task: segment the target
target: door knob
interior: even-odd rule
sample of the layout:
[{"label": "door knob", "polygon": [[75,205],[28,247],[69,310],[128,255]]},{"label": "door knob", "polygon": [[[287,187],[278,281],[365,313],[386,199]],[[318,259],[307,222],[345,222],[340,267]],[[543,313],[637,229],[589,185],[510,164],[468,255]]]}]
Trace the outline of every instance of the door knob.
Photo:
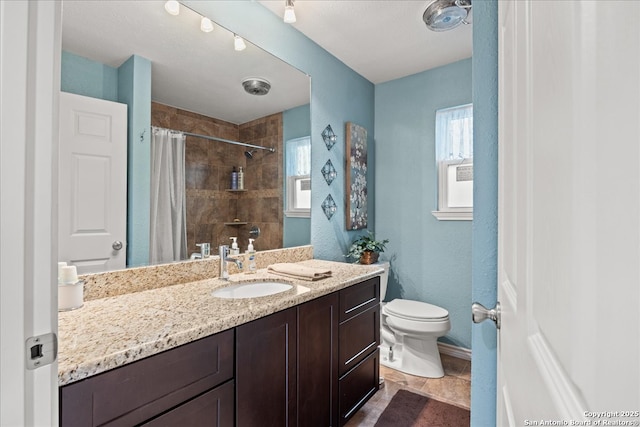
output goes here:
[{"label": "door knob", "polygon": [[501,303],[497,302],[495,308],[491,309],[487,309],[481,303],[474,302],[472,305],[472,319],[474,323],[479,323],[487,319],[494,320],[497,329],[500,329],[501,323],[501,319],[500,304]]},{"label": "door knob", "polygon": [[114,241],[112,245],[112,248],[117,251],[121,250],[123,247],[123,243],[120,241]]}]

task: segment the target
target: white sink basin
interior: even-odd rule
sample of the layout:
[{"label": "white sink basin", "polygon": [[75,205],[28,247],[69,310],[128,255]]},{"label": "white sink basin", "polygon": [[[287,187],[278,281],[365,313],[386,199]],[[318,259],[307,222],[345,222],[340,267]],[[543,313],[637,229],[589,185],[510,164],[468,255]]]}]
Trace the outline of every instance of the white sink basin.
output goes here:
[{"label": "white sink basin", "polygon": [[265,281],[267,282],[253,282],[243,283],[227,286],[214,291],[212,294],[214,297],[225,298],[231,298],[235,299],[242,298],[252,298],[272,295],[290,290],[293,286],[286,283]]}]

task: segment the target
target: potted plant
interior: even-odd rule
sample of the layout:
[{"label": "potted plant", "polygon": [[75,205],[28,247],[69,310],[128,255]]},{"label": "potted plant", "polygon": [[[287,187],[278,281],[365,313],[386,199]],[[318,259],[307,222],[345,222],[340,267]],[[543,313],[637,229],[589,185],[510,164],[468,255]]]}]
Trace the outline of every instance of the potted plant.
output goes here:
[{"label": "potted plant", "polygon": [[372,264],[378,261],[379,254],[385,250],[385,246],[389,241],[388,239],[380,240],[376,240],[374,234],[369,230],[367,235],[361,235],[354,239],[346,256],[356,260],[355,263],[368,264]]}]

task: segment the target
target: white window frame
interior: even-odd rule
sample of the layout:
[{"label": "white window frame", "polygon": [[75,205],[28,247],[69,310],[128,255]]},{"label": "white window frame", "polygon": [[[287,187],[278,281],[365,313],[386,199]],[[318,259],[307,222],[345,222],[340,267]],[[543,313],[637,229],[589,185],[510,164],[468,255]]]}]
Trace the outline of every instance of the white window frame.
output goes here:
[{"label": "white window frame", "polygon": [[298,181],[309,180],[310,184],[310,175],[295,175],[287,177],[287,206],[284,214],[288,217],[306,218],[310,218],[311,214],[311,208],[298,208],[298,202],[296,193],[297,183]]},{"label": "white window frame", "polygon": [[[437,166],[438,190],[438,203],[437,210],[431,212],[438,220],[473,220],[473,207],[454,207],[449,205],[449,189],[452,184],[449,180],[449,169],[453,166],[464,166],[473,168],[473,161],[472,157],[462,159],[462,153],[458,153],[458,158],[451,158],[455,153],[444,154],[449,158],[443,159],[444,156],[437,150],[442,150],[444,145],[449,145],[451,142],[444,140],[439,140],[441,131],[436,130],[436,147],[440,147],[436,150]],[[455,110],[463,108],[472,107],[472,104],[468,104],[440,110],[436,113],[436,129],[440,126],[438,119],[438,113],[441,112],[445,113],[449,110]],[[473,155],[471,146],[471,152],[466,154]],[[446,121],[443,123],[451,123]],[[472,177],[471,182],[474,182]]]},{"label": "white window frame", "polygon": [[469,166],[473,167],[472,159],[464,159],[463,161],[457,160],[446,160],[438,162],[438,210],[431,213],[439,220],[473,220],[473,207],[453,207],[449,206],[449,175],[448,171],[450,166]]},{"label": "white window frame", "polygon": [[[302,164],[298,163],[299,157],[299,153],[295,151],[294,157],[289,158],[290,154],[294,154],[291,150],[291,147],[297,147],[298,144],[303,143],[308,146],[310,157],[310,136],[306,136],[288,140],[285,143],[285,172],[286,202],[284,213],[286,217],[311,218],[311,208],[299,208],[296,193],[296,189],[299,181],[309,180],[309,185],[311,184],[310,177],[310,159],[304,159]],[[293,161],[296,163],[289,163]]]}]

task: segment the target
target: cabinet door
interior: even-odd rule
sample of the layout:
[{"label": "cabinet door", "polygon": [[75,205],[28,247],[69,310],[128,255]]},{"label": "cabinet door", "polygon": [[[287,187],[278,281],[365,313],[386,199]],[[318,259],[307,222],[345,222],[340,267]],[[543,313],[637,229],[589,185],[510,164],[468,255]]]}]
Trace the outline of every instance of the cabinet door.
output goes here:
[{"label": "cabinet door", "polygon": [[201,427],[205,426],[218,427],[232,427],[234,423],[234,384],[232,380],[222,385],[201,395],[154,419],[142,425],[146,427],[173,427],[177,426],[186,427]]},{"label": "cabinet door", "polygon": [[236,332],[236,418],[238,427],[273,426],[296,426],[296,403],[297,309],[291,308],[237,327]]},{"label": "cabinet door", "polygon": [[338,426],[338,414],[337,410],[338,398],[337,380],[338,376],[338,347],[337,343],[339,312],[339,299],[337,292],[300,305],[298,311],[298,426]]}]

